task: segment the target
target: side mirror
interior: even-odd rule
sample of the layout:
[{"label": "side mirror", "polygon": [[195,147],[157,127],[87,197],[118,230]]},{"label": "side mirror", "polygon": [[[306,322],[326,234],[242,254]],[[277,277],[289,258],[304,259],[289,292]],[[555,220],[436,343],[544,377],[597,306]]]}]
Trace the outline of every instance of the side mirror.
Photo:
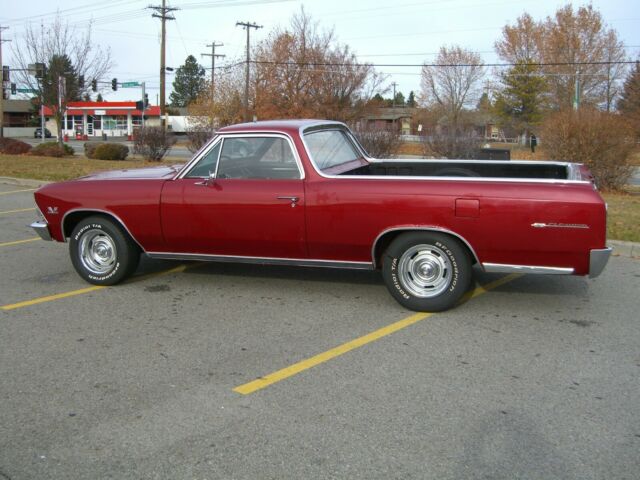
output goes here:
[{"label": "side mirror", "polygon": [[209,171],[209,174],[207,178],[200,182],[197,182],[196,185],[206,186],[210,186],[214,184],[215,182],[215,172]]}]

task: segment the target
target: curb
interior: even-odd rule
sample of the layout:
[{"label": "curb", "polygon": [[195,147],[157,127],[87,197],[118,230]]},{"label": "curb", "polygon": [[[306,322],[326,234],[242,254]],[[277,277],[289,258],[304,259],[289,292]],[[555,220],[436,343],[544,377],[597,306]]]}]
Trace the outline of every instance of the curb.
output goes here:
[{"label": "curb", "polygon": [[607,240],[607,245],[613,248],[612,256],[617,256],[633,258],[640,258],[640,243],[615,240]]},{"label": "curb", "polygon": [[8,177],[0,177],[0,183],[11,185],[37,188],[44,185],[51,183],[53,182],[48,181],[31,179],[27,179]]},{"label": "curb", "polygon": [[[615,240],[607,240],[607,245],[613,248],[612,255],[631,258],[640,258],[640,243]],[[22,186],[36,188],[53,182],[40,180],[16,178],[10,177],[0,177],[0,183],[11,185]]]}]

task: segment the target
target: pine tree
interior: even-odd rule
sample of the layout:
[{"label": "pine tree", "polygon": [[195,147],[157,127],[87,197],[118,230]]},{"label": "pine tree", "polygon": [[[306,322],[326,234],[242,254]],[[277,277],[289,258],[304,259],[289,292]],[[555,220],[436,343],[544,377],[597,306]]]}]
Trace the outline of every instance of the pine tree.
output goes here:
[{"label": "pine tree", "polygon": [[633,70],[628,75],[624,84],[622,93],[617,105],[617,107],[621,114],[630,121],[633,127],[640,137],[640,61],[637,61]]},{"label": "pine tree", "polygon": [[414,91],[410,91],[409,95],[406,102],[406,106],[412,108],[416,107],[417,101],[416,103],[415,95]]},{"label": "pine tree", "polygon": [[502,89],[497,93],[494,105],[494,111],[502,120],[502,124],[510,125],[517,129],[526,131],[541,122],[545,107],[545,97],[548,87],[546,79],[540,73],[540,67],[533,65],[524,59],[501,75]]},{"label": "pine tree", "polygon": [[173,91],[170,96],[170,102],[173,107],[185,107],[195,100],[205,87],[205,70],[191,54],[186,59],[184,64],[176,70],[175,79],[173,83]]}]

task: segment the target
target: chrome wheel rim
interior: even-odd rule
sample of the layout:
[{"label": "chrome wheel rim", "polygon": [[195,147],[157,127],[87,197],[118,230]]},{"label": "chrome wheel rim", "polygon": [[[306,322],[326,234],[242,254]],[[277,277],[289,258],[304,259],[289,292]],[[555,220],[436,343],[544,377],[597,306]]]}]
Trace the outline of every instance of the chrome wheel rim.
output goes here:
[{"label": "chrome wheel rim", "polygon": [[103,231],[98,229],[93,229],[84,233],[79,244],[79,257],[84,268],[96,275],[103,275],[112,270],[116,263],[117,256],[117,252],[115,244],[112,238]]},{"label": "chrome wheel rim", "polygon": [[432,245],[423,244],[413,246],[403,253],[399,261],[398,267],[399,279],[406,290],[414,296],[422,298],[431,298],[440,294],[449,287],[453,273],[453,267],[451,261],[444,251]]}]

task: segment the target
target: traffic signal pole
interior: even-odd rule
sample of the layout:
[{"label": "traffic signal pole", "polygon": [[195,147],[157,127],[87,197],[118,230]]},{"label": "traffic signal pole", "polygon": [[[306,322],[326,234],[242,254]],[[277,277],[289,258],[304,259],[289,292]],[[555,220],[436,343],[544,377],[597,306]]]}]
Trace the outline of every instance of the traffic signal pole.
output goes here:
[{"label": "traffic signal pole", "polygon": [[[4,121],[3,123],[4,115],[4,107],[3,103],[4,99],[4,78],[2,78],[0,82],[2,89],[0,97],[0,138],[3,138],[4,134]],[[2,44],[8,40],[2,40],[2,31],[7,29],[10,27],[4,27],[0,26],[0,72],[3,71],[2,64]]]}]

